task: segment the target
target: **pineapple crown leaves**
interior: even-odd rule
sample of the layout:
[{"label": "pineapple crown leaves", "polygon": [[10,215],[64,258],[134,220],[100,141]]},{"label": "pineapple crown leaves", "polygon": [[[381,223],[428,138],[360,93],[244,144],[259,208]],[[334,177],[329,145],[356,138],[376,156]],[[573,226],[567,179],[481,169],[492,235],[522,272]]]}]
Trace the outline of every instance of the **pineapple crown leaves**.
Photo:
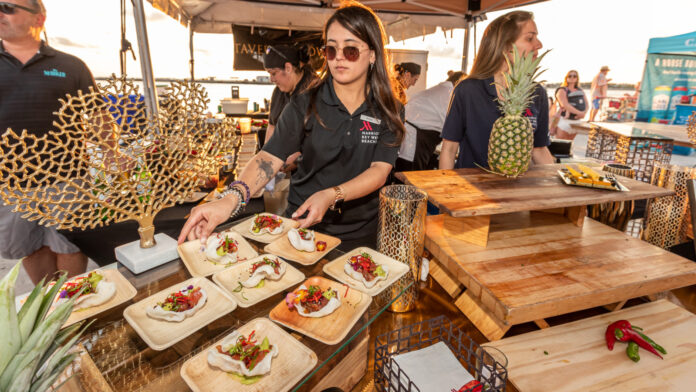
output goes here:
[{"label": "pineapple crown leaves", "polygon": [[523,55],[513,43],[512,62],[508,55],[505,55],[505,59],[508,69],[503,75],[504,79],[504,83],[493,82],[499,88],[501,99],[498,99],[499,104],[502,111],[505,116],[519,116],[525,108],[531,104],[535,96],[533,94],[538,84],[545,81],[535,81],[546,70],[541,70],[539,65],[541,61],[549,51],[548,50],[536,58],[530,53]]}]

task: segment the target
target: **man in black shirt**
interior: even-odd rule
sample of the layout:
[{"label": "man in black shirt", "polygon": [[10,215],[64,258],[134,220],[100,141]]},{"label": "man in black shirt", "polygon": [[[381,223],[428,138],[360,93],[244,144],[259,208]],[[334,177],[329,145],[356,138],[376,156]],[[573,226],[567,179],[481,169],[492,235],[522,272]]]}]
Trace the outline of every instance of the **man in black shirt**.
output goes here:
[{"label": "man in black shirt", "polygon": [[[0,133],[11,127],[17,134],[23,130],[40,137],[53,129],[53,121],[58,119],[52,114],[60,108],[59,98],[64,98],[66,94],[75,94],[80,90],[86,93],[94,83],[91,73],[87,67],[80,59],[53,49],[39,39],[47,15],[41,0],[8,0],[0,6]],[[11,259],[23,258],[23,264],[32,281],[37,282],[45,276],[51,277],[57,270],[66,270],[72,276],[85,271],[88,259],[79,249],[53,228],[38,225],[37,221],[29,222],[16,213],[12,213],[13,206],[0,204],[0,257]]]}]

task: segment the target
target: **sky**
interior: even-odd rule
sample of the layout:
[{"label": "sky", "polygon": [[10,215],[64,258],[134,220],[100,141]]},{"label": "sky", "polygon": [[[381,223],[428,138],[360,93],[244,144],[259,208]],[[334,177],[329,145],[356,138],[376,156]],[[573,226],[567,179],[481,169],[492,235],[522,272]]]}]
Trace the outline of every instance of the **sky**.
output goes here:
[{"label": "sky", "polygon": [[[609,77],[616,83],[635,83],[641,79],[649,39],[686,33],[695,30],[696,0],[551,0],[530,6],[520,8],[534,13],[541,40],[545,49],[552,49],[541,65],[548,70],[542,77],[549,82],[560,82],[569,69],[579,70],[581,82],[589,82],[604,64],[612,68]],[[44,0],[47,11],[46,27],[50,44],[58,49],[78,56],[89,66],[95,76],[106,76],[120,73],[118,52],[120,45],[120,29],[119,0]],[[155,9],[146,1],[146,14],[153,69],[156,78],[185,78],[189,76],[188,65],[189,53],[187,28]],[[392,49],[428,50],[427,87],[431,86],[445,79],[447,70],[460,68],[464,34],[463,30],[443,32],[439,30],[433,34],[388,44]],[[218,79],[251,78],[265,73],[233,71],[233,35],[196,34],[194,40],[197,78],[214,76]],[[131,42],[138,57],[137,42],[130,2],[126,1],[128,7],[127,24],[127,37]],[[477,24],[475,38],[480,39],[487,24],[505,11],[488,13],[488,20]],[[140,64],[129,55],[127,66],[127,76],[140,77]]]}]

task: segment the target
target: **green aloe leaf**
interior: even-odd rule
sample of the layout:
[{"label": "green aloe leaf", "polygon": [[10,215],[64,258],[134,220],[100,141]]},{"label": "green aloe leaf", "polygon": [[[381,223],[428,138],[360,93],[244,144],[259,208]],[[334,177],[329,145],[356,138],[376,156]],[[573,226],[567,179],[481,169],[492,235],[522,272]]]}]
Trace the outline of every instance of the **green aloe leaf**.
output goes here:
[{"label": "green aloe leaf", "polygon": [[20,350],[22,341],[17,318],[17,314],[15,304],[14,286],[19,272],[20,263],[17,263],[13,268],[0,282],[0,373],[1,375],[15,354]]},{"label": "green aloe leaf", "polygon": [[25,342],[32,331],[40,308],[42,304],[42,300],[44,292],[44,279],[42,279],[40,283],[36,285],[28,297],[17,315],[18,319],[18,322],[22,343]]}]

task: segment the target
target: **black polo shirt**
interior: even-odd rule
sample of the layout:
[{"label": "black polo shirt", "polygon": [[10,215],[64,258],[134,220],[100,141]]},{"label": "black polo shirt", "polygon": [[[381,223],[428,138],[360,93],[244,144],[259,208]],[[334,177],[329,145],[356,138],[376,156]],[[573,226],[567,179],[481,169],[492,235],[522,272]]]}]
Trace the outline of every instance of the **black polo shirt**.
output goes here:
[{"label": "black polo shirt", "polygon": [[283,92],[277,87],[273,90],[270,106],[269,123],[271,125],[276,125],[279,117],[285,107],[290,100],[291,97],[305,90],[316,77],[312,72],[305,72],[293,91],[289,93]]},{"label": "black polo shirt", "polygon": [[[478,165],[488,167],[487,156],[489,139],[494,122],[503,115],[498,105],[496,91],[492,77],[487,79],[463,79],[454,89],[447,116],[443,127],[442,138],[459,143],[459,154],[454,168],[474,168]],[[549,120],[548,111],[548,100],[546,90],[539,84],[535,91],[532,103],[522,114],[529,118],[534,130],[534,147],[544,147],[550,144],[548,125]]]},{"label": "black polo shirt", "polygon": [[[304,121],[311,98],[311,91],[293,96],[280,117],[273,135],[262,149],[284,161],[292,153],[300,151],[304,157],[292,177],[288,200],[288,212],[292,213],[314,193],[349,181],[368,169],[373,162],[385,162],[393,166],[398,154],[398,146],[391,146],[395,141],[395,133],[386,127],[386,122],[377,110],[371,92],[366,101],[351,115],[335,94],[331,77],[320,86],[316,96],[316,108],[323,125],[312,114],[305,128]],[[376,232],[379,201],[377,191],[358,199],[345,202],[341,214],[328,210],[322,221],[315,229],[345,240],[361,238]]]},{"label": "black polo shirt", "polygon": [[53,122],[59,119],[53,113],[58,111],[61,105],[58,98],[65,98],[67,94],[75,95],[79,89],[88,94],[89,87],[95,84],[91,73],[87,67],[79,58],[56,50],[42,43],[40,49],[27,63],[23,64],[5,50],[0,40],[0,129],[3,133],[8,128],[12,128],[18,135],[25,128],[30,134],[41,136],[54,129]]}]

